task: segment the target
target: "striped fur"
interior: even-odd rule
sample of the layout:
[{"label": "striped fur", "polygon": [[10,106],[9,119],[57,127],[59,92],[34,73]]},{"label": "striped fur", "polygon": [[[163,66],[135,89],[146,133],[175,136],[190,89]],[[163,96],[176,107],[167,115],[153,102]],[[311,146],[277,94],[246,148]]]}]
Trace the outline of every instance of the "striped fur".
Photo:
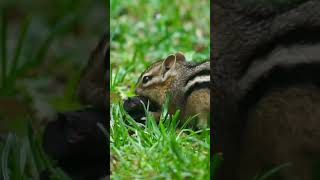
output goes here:
[{"label": "striped fur", "polygon": [[[171,107],[175,107],[170,111],[173,112],[178,109],[182,110],[182,114],[193,114],[188,112],[184,113],[184,109],[195,109],[186,107],[186,106],[190,105],[190,101],[193,101],[194,98],[196,102],[201,108],[202,104],[203,103],[197,100],[204,99],[204,106],[205,111],[209,111],[208,105],[209,106],[211,105],[207,102],[210,98],[209,87],[210,89],[210,62],[206,61],[198,63],[193,63],[187,62],[182,54],[169,55],[165,60],[158,61],[153,64],[145,71],[141,75],[137,83],[135,91],[137,95],[145,97],[155,102],[160,106],[164,103],[166,94],[170,93],[172,96],[172,103]],[[204,112],[194,112],[194,114],[199,114]],[[206,90],[204,91],[198,91],[200,90]],[[192,99],[188,98],[192,96]],[[198,96],[202,96],[198,98]],[[192,107],[193,105],[189,106]]]}]

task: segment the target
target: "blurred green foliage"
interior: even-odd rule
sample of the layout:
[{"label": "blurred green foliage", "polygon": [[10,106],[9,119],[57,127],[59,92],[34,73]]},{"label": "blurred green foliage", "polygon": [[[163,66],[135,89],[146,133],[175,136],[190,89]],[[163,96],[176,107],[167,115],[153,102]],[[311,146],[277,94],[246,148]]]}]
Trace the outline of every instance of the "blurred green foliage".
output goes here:
[{"label": "blurred green foliage", "polygon": [[[0,131],[13,126],[11,124],[15,122],[13,119],[18,119],[22,121],[26,115],[33,116],[40,120],[52,118],[54,112],[59,111],[68,110],[81,107],[76,98],[76,92],[81,70],[87,63],[90,53],[93,49],[101,36],[107,29],[107,18],[106,1],[99,1],[81,0],[76,3],[69,0],[46,1],[34,0],[30,1],[6,0],[0,1],[0,63],[0,120],[2,124]],[[14,109],[17,113],[11,113]],[[6,107],[9,102],[10,106]]]},{"label": "blurred green foliage", "polygon": [[[52,119],[57,111],[71,110],[80,107],[76,96],[76,92],[82,68],[87,64],[90,53],[102,35],[107,29],[107,1],[99,1],[83,0],[79,1],[63,0],[0,0],[0,7],[0,158],[0,179],[39,179],[41,173],[46,170],[51,179],[69,179],[66,175],[49,160],[43,152],[41,145],[43,126],[48,120]],[[34,119],[31,124],[27,119]]]},{"label": "blurred green foliage", "polygon": [[35,132],[32,128],[30,123],[28,123],[27,130],[27,136],[22,138],[18,137],[12,133],[9,133],[6,137],[4,143],[0,143],[0,166],[0,175],[1,179],[6,180],[18,180],[39,179],[47,177],[51,179],[60,180],[71,180],[59,167],[55,167],[52,162],[48,158],[44,152],[41,146],[41,134]]}]

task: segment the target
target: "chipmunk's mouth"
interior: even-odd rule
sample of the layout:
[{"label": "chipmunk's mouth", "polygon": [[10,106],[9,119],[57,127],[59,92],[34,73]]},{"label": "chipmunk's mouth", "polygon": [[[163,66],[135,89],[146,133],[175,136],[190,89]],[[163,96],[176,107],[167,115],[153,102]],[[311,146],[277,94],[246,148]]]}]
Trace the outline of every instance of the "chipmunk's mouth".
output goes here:
[{"label": "chipmunk's mouth", "polygon": [[152,112],[157,112],[161,110],[161,105],[151,99],[148,98],[144,96],[140,96],[142,100],[146,107],[148,106],[149,109],[148,110]]},{"label": "chipmunk's mouth", "polygon": [[144,113],[144,105],[146,109],[152,112],[156,112],[161,110],[161,106],[157,103],[150,99],[144,96],[134,96],[127,98],[124,102],[124,107],[127,112],[138,113],[136,112]]},{"label": "chipmunk's mouth", "polygon": [[130,97],[125,100],[123,105],[124,107],[124,109],[135,121],[140,122],[144,122],[146,114],[145,109],[152,112],[158,112],[161,110],[161,106],[155,102],[151,100],[146,97],[142,96],[132,96],[134,97]]}]

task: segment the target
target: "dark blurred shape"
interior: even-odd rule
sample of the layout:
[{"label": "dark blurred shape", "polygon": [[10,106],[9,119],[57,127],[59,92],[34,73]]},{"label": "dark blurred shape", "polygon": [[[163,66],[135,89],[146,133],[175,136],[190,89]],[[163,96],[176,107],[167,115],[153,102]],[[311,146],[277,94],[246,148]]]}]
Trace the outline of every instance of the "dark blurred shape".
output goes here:
[{"label": "dark blurred shape", "polygon": [[[109,136],[104,134],[96,124],[100,123],[107,132],[109,125],[108,116],[108,81],[109,77],[107,61],[109,57],[109,36],[106,32],[96,48],[93,39],[100,38],[97,34],[109,31],[109,9],[107,1],[96,1],[86,0],[80,1],[58,0],[54,1],[42,0],[23,1],[9,0],[0,0],[1,32],[1,69],[7,68],[7,73],[3,69],[1,74],[6,74],[4,84],[5,93],[0,93],[3,108],[0,119],[4,118],[10,120],[8,127],[12,124],[16,127],[15,116],[19,116],[19,120],[30,116],[40,121],[32,125],[36,126],[47,121],[51,107],[59,106],[60,109],[66,109],[72,107],[78,107],[78,103],[74,102],[73,94],[74,79],[78,79],[78,70],[87,59],[88,53],[91,49],[96,49],[91,53],[91,58],[80,79],[81,93],[81,98],[83,105],[92,107],[78,110],[72,109],[66,112],[58,113],[57,118],[46,125],[43,140],[43,147],[50,158],[57,161],[58,165],[74,179],[78,180],[89,179],[97,179],[109,173]],[[51,171],[47,170],[41,174],[41,179],[49,179]],[[4,126],[3,121],[0,127],[0,144]],[[62,96],[70,92],[70,97]],[[7,100],[13,105],[8,106]],[[41,113],[46,115],[37,117]],[[60,102],[58,105],[51,102]],[[6,118],[12,113],[12,117]]]},{"label": "dark blurred shape", "polygon": [[109,92],[107,83],[109,79],[109,67],[107,61],[110,52],[109,47],[109,34],[106,33],[102,38],[91,54],[89,61],[81,76],[78,94],[83,105],[90,106],[93,108],[84,108],[84,109],[59,113],[56,120],[48,124],[45,130],[43,146],[48,155],[53,159],[58,161],[58,165],[74,179],[79,180],[94,180],[109,174],[109,135],[104,135],[97,125],[99,122],[108,133],[109,127],[109,114],[107,113],[109,108]]},{"label": "dark blurred shape", "polygon": [[59,113],[56,120],[48,124],[45,130],[43,141],[44,150],[48,154],[55,160],[57,160],[58,165],[70,175],[73,179],[80,180],[94,180],[107,175],[107,169],[109,169],[109,165],[106,161],[109,155],[108,151],[109,149],[109,141],[98,126],[98,122],[106,129],[106,112],[102,112],[101,110],[93,108],[86,108],[86,109],[74,111],[70,111]]},{"label": "dark blurred shape", "polygon": [[[223,153],[223,159],[218,176],[213,179],[226,180],[244,180],[251,179],[257,175],[289,162],[290,166],[281,169],[270,179],[293,180],[300,180],[319,179],[313,177],[316,172],[314,164],[320,155],[320,136],[319,132],[320,126],[320,53],[320,2],[311,0],[300,0],[282,1],[278,3],[274,1],[254,1],[248,0],[234,1],[218,0],[210,5],[212,13],[211,39],[212,45],[211,49],[212,81],[212,89],[213,127],[212,131],[213,153]],[[247,6],[240,4],[246,1],[252,2]],[[283,4],[293,3],[289,6],[277,6]],[[269,7],[263,6],[269,3]]]},{"label": "dark blurred shape", "polygon": [[153,112],[161,110],[160,109],[160,107],[155,103],[149,100],[145,97],[141,96],[132,96],[134,97],[130,97],[125,100],[124,101],[124,108],[125,110],[135,121],[140,122],[144,122],[143,118],[145,117],[145,111],[143,105],[143,104],[147,107],[149,101],[149,111]]},{"label": "dark blurred shape", "polygon": [[107,82],[109,79],[109,63],[107,63],[107,58],[109,58],[110,51],[109,42],[109,34],[105,33],[103,36],[97,46],[92,52],[89,60],[87,65],[82,72],[78,92],[81,102],[86,105],[92,105],[103,110],[107,108],[109,101],[107,93],[107,86],[108,88]]}]

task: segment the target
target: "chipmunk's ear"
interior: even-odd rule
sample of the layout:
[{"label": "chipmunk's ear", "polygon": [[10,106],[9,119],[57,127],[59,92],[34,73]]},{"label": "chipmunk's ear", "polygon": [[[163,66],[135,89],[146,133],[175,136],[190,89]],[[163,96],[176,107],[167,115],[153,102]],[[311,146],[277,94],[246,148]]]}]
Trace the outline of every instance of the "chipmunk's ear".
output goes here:
[{"label": "chipmunk's ear", "polygon": [[174,54],[170,55],[163,61],[161,69],[162,77],[163,77],[172,69],[174,69],[176,61],[176,55],[172,55]]},{"label": "chipmunk's ear", "polygon": [[178,52],[174,55],[176,56],[176,61],[181,61],[182,62],[186,61],[184,54],[182,52]]}]

